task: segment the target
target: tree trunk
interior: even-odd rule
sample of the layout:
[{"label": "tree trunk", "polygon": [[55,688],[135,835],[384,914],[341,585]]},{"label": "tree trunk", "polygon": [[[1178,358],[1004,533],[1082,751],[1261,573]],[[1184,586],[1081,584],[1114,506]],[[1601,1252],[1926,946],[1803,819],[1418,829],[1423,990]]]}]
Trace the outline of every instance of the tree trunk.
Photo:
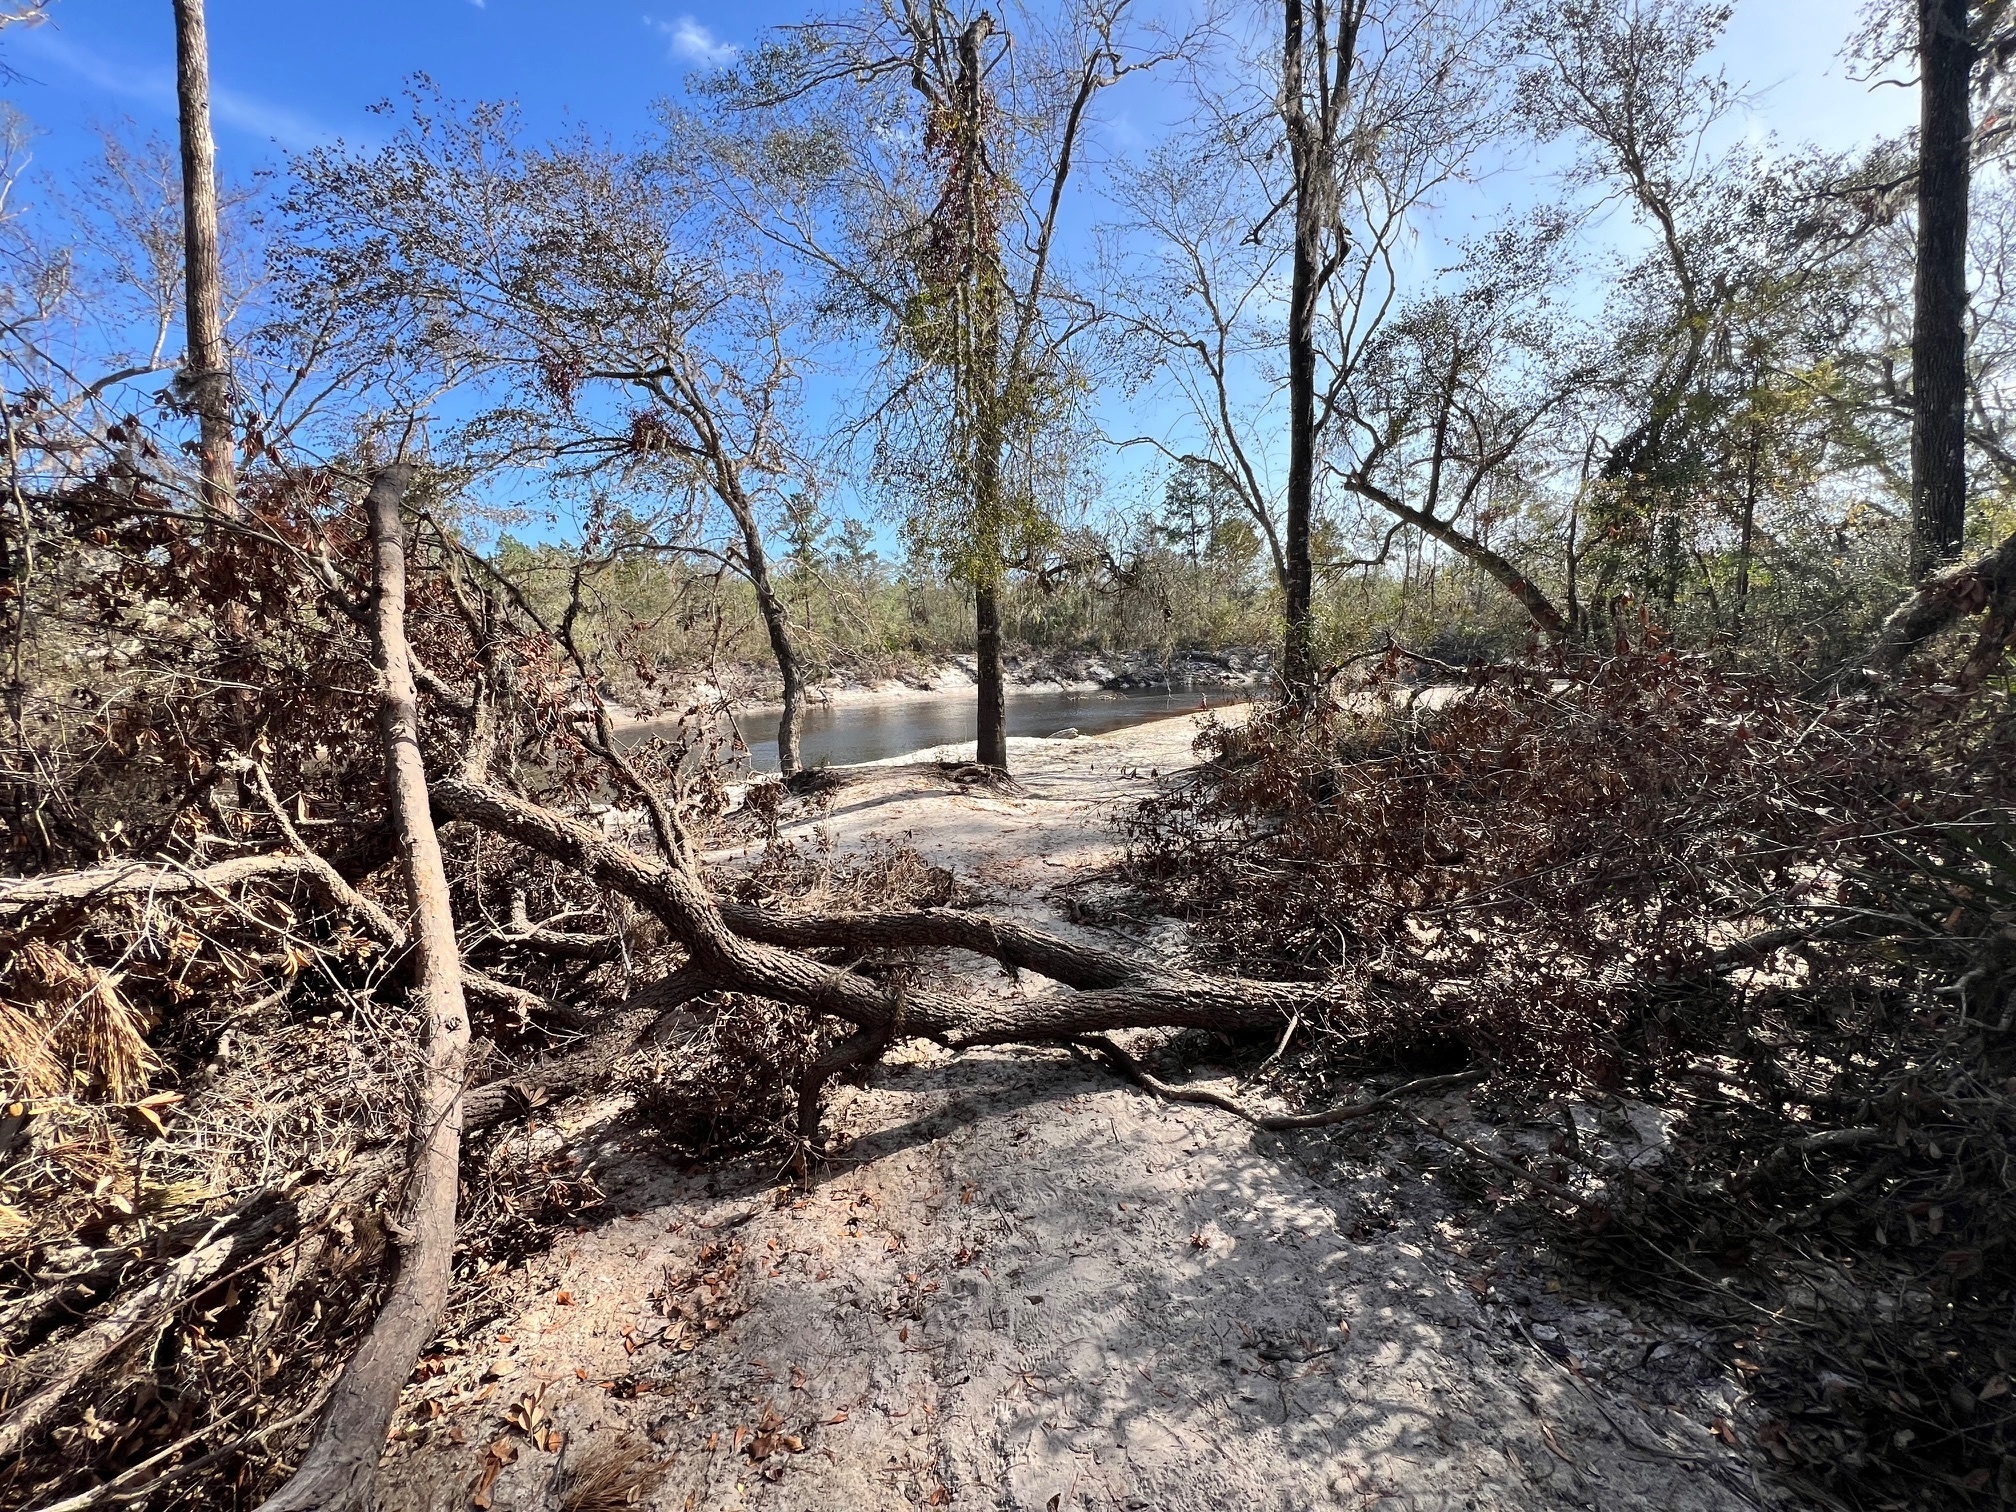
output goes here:
[{"label": "tree trunk", "polygon": [[1292,160],[1294,207],[1294,233],[1287,333],[1289,460],[1285,500],[1284,643],[1281,678],[1287,698],[1298,703],[1312,700],[1317,689],[1317,660],[1313,620],[1313,563],[1311,547],[1316,445],[1316,377],[1315,316],[1318,299],[1327,149],[1310,123],[1303,95],[1304,12],[1301,0],[1284,0],[1282,99]]},{"label": "tree trunk", "polygon": [[779,718],[777,740],[780,771],[787,778],[801,770],[800,724],[806,695],[791,633],[787,606],[773,588],[760,533],[751,512],[738,511],[744,539],[744,556],[782,684],[782,711]]},{"label": "tree trunk", "polygon": [[1745,490],[1738,553],[1732,617],[1732,637],[1740,642],[1744,633],[1750,590],[1758,484],[1760,437],[1752,434],[1746,461]]},{"label": "tree trunk", "polygon": [[225,515],[237,514],[228,357],[224,342],[214,143],[210,125],[208,66],[204,0],[175,0],[185,256],[186,355],[184,373],[199,421],[200,464],[206,509]]},{"label": "tree trunk", "polygon": [[375,628],[381,680],[380,722],[392,813],[400,833],[404,875],[416,916],[411,938],[415,956],[414,1002],[424,1023],[406,1188],[395,1225],[397,1269],[380,1312],[331,1394],[308,1452],[287,1484],[264,1504],[263,1512],[353,1512],[364,1507],[401,1390],[436,1327],[448,1297],[456,1229],[463,1094],[469,1043],[459,953],[442,856],[433,822],[419,739],[419,708],[404,624],[406,585],[400,504],[411,470],[399,464],[379,469],[368,498],[377,580]]},{"label": "tree trunk", "polygon": [[1005,725],[1005,694],[998,587],[989,583],[975,588],[977,688],[976,693],[976,762],[1005,771],[1008,765]]},{"label": "tree trunk", "polygon": [[1912,568],[1918,576],[1957,554],[1964,539],[1967,481],[1965,449],[1967,266],[1971,130],[1969,96],[1974,50],[1967,33],[1968,0],[1919,0],[1921,99],[1917,209],[1919,221],[1914,297],[1912,475]]}]

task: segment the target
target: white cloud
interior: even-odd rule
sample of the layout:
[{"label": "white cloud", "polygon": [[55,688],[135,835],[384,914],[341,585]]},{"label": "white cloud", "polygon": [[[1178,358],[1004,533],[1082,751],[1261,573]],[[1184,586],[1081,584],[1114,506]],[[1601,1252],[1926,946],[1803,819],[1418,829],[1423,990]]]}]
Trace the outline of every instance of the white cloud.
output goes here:
[{"label": "white cloud", "polygon": [[[116,63],[68,41],[48,27],[22,33],[18,43],[22,55],[34,54],[53,62],[93,88],[139,103],[159,113],[174,117],[178,107],[173,73],[167,70],[134,68]],[[212,82],[211,111],[215,122],[275,141],[292,152],[333,141],[336,134],[298,113]]]},{"label": "white cloud", "polygon": [[690,15],[682,15],[670,22],[646,18],[646,23],[666,39],[672,56],[709,68],[719,68],[733,62],[741,52],[740,46],[717,39],[710,30]]}]

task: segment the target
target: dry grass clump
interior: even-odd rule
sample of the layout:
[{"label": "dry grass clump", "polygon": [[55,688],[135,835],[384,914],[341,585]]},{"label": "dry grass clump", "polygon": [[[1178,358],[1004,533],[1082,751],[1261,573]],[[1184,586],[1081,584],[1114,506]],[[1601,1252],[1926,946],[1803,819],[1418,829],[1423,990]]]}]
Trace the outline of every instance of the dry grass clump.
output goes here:
[{"label": "dry grass clump", "polygon": [[592,1439],[578,1453],[573,1440],[565,1447],[555,1479],[554,1492],[558,1512],[619,1512],[636,1505],[665,1479],[671,1463],[654,1460],[649,1444],[630,1435],[604,1436]]},{"label": "dry grass clump", "polygon": [[147,1043],[148,1017],[120,993],[116,973],[77,961],[42,939],[23,941],[7,968],[5,990],[12,1000],[0,997],[0,1065],[15,1097],[53,1097],[79,1088],[99,1090],[113,1102],[129,1102],[163,1064]]}]

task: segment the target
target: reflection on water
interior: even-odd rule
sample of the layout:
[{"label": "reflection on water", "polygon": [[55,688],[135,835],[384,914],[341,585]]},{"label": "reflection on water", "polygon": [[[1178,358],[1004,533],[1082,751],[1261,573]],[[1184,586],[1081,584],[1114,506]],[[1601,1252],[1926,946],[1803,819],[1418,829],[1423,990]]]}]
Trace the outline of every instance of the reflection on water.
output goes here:
[{"label": "reflection on water", "polygon": [[[932,747],[973,741],[975,734],[975,694],[969,689],[927,696],[813,705],[803,715],[800,732],[801,756],[806,767],[874,761]],[[1198,710],[1207,695],[1198,690],[1158,691],[1010,691],[1007,697],[1007,731],[1010,736],[1048,736],[1068,727],[1092,736],[1173,714]],[[748,746],[749,763],[755,771],[777,771],[777,707],[761,706],[737,710],[733,722]],[[1211,707],[1242,701],[1244,692],[1214,688],[1207,693]],[[628,739],[642,739],[674,725],[640,724],[625,732]]]}]

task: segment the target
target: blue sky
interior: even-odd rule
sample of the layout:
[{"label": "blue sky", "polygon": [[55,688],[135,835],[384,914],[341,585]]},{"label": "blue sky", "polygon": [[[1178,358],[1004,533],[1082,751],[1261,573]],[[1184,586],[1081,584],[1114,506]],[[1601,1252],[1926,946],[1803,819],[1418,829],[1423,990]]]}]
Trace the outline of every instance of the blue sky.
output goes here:
[{"label": "blue sky", "polygon": [[[425,70],[452,95],[517,98],[535,125],[558,125],[570,116],[620,135],[648,128],[650,102],[676,90],[689,68],[725,58],[770,25],[802,17],[805,8],[776,0],[654,8],[604,0],[481,0],[212,0],[209,6],[217,134],[224,159],[239,170],[332,137],[370,138],[369,104],[396,94],[407,75]],[[6,56],[27,78],[7,90],[14,102],[49,133],[44,161],[60,162],[82,149],[90,124],[125,116],[165,130],[173,125],[173,33],[168,0],[55,0],[49,25],[5,35]],[[1909,123],[1915,103],[1904,89],[1871,90],[1848,78],[1836,54],[1859,9],[1851,0],[1744,0],[1722,51],[1731,72],[1762,92],[1753,119],[1784,138],[1840,147]]]},{"label": "blue sky", "polygon": [[[654,11],[620,3],[537,4],[524,0],[406,0],[210,0],[209,13],[216,132],[223,159],[239,170],[332,138],[370,139],[372,102],[397,95],[405,77],[427,71],[453,95],[519,98],[536,126],[558,125],[570,115],[620,133],[647,126],[650,101],[676,89],[683,73],[765,25],[793,14],[783,7],[737,6],[730,31],[718,32],[686,9]],[[7,91],[14,102],[50,133],[49,146],[60,154],[93,123],[123,116],[168,130],[174,118],[172,13],[167,0],[55,0],[49,25],[6,35],[7,58],[28,79]]]},{"label": "blue sky", "polygon": [[[425,71],[452,97],[517,99],[535,132],[580,122],[619,139],[650,130],[652,102],[678,90],[689,70],[725,61],[771,25],[801,18],[807,10],[792,0],[761,0],[730,6],[711,0],[644,6],[626,0],[255,0],[209,0],[215,126],[221,166],[229,178],[284,161],[285,153],[341,138],[366,145],[381,129],[369,106],[398,94],[409,75]],[[168,0],[54,0],[48,25],[0,37],[0,52],[21,76],[4,94],[43,131],[35,160],[58,174],[95,151],[94,127],[130,117],[142,130],[172,135],[175,117],[172,12]],[[1861,8],[1854,0],[1739,0],[1721,60],[1755,94],[1745,130],[1836,150],[1904,129],[1916,114],[1912,92],[1857,82],[1837,55]],[[1509,182],[1498,176],[1479,191],[1477,203],[1451,205],[1444,230],[1461,234],[1456,223],[1550,192],[1544,182]],[[1104,146],[1119,153],[1147,139],[1128,119],[1145,123],[1159,111],[1151,93],[1110,100]]]}]

